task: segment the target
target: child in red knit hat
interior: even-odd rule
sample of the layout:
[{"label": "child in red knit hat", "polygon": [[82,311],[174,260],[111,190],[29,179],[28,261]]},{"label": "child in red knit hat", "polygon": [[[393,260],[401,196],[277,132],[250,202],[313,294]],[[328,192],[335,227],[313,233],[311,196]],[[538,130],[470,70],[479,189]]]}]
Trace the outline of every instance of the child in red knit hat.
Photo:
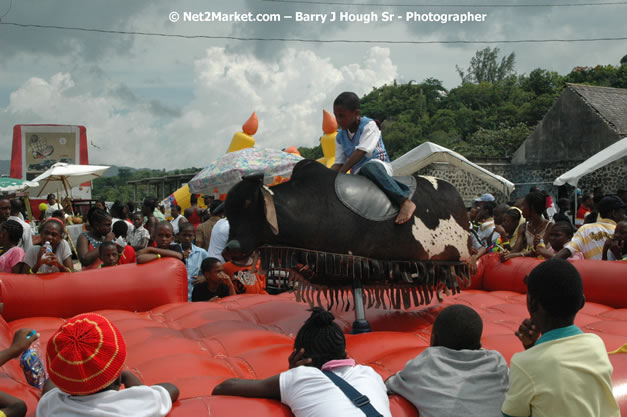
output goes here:
[{"label": "child in red knit hat", "polygon": [[[126,357],[126,345],[120,331],[106,318],[97,314],[89,313],[76,316],[69,320],[54,333],[47,344],[46,355],[47,366],[50,377],[45,386],[37,410],[37,417],[59,416],[70,417],[102,417],[106,416],[163,417],[168,414],[179,395],[177,387],[169,383],[164,383],[152,386],[145,386],[132,372],[122,370]],[[120,390],[121,385],[126,389]]]}]

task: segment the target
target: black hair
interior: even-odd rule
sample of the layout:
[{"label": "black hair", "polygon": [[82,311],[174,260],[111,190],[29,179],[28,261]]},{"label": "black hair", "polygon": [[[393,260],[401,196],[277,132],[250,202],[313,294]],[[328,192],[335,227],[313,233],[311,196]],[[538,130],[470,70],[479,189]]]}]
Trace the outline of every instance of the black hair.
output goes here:
[{"label": "black hair", "polygon": [[584,299],[582,279],[578,271],[572,264],[565,260],[557,258],[553,258],[541,263],[531,271],[527,278],[527,291],[529,297],[539,303],[548,314],[552,317],[566,319],[573,318],[583,305]]},{"label": "black hair", "polygon": [[154,211],[156,207],[157,203],[155,198],[151,196],[148,196],[144,198],[143,202],[143,206],[145,206],[152,209],[152,211]]},{"label": "black hair", "polygon": [[0,195],[0,200],[6,200],[10,202],[11,202],[11,200],[8,196],[4,195]]},{"label": "black hair", "polygon": [[195,231],[195,227],[192,223],[186,222],[182,222],[184,223],[179,223],[179,233],[183,232],[184,229],[186,229],[190,228]]},{"label": "black hair", "polygon": [[89,224],[93,227],[95,227],[95,225],[104,221],[111,218],[111,215],[105,211],[96,207],[92,207],[88,212],[87,217]]},{"label": "black hair", "polygon": [[480,210],[484,210],[487,212],[488,216],[488,217],[492,217],[496,206],[495,202],[484,202],[481,206]]},{"label": "black hair", "polygon": [[209,272],[219,263],[222,263],[219,259],[211,257],[208,257],[203,260],[201,264],[200,269],[202,273]]},{"label": "black hair", "polygon": [[570,207],[570,200],[567,198],[560,198],[557,203],[558,208],[560,208],[560,212],[563,207],[567,209]]},{"label": "black hair", "polygon": [[22,200],[17,198],[14,198],[10,200],[11,209],[11,213],[12,215],[16,215],[22,211],[24,207],[24,204]]},{"label": "black hair", "polygon": [[109,211],[112,217],[118,218],[120,219],[124,219],[124,205],[121,201],[117,200],[116,200],[111,207]]},{"label": "black hair", "polygon": [[545,211],[546,205],[546,195],[539,191],[531,192],[527,194],[524,198],[530,208],[534,210],[537,214],[541,215]]},{"label": "black hair", "polygon": [[64,215],[62,210],[56,210],[51,213],[51,217],[57,218],[63,221],[64,221]]},{"label": "black hair", "polygon": [[[584,220],[584,224],[589,224],[596,223],[599,215],[600,214],[597,210],[592,210],[585,216]],[[605,216],[601,214],[601,217],[605,217],[610,215],[611,214],[611,210],[605,214],[607,215]]]},{"label": "black hair", "polygon": [[135,216],[141,216],[143,221],[143,217],[144,217],[141,211],[136,211],[132,213],[130,217],[131,217],[132,220]]},{"label": "black hair", "polygon": [[115,248],[117,252],[117,247],[115,243],[112,241],[103,241],[98,248],[100,258],[106,248],[111,247]]},{"label": "black hair", "polygon": [[570,222],[562,221],[558,221],[560,222],[556,222],[552,227],[552,230],[556,230],[562,232],[570,238],[572,238],[572,237],[574,233],[574,229],[571,223]]},{"label": "black hair", "polygon": [[56,199],[56,198],[55,194],[51,193],[47,195],[46,200],[49,201],[51,197],[52,198]]},{"label": "black hair", "polygon": [[0,227],[7,232],[9,240],[15,245],[18,245],[22,237],[23,232],[23,228],[21,224],[17,221],[13,220],[7,220],[2,223]]},{"label": "black hair", "polygon": [[130,213],[134,213],[136,210],[136,203],[132,201],[128,201],[126,204],[126,205],[128,208],[128,212]]},{"label": "black hair", "polygon": [[446,307],[442,310],[434,321],[432,331],[435,337],[436,345],[456,350],[460,350],[464,349],[475,350],[481,348],[481,338],[483,327],[483,323],[481,318],[475,310],[465,305],[459,304]]},{"label": "black hair", "polygon": [[514,209],[510,209],[505,212],[505,215],[511,218],[515,224],[518,224],[520,222],[521,214],[519,210]]},{"label": "black hair", "polygon": [[196,194],[191,194],[190,199],[190,204],[192,205],[197,204],[198,199],[198,195]]},{"label": "black hair", "polygon": [[47,225],[52,224],[59,228],[61,235],[64,236],[64,232],[65,233],[63,220],[60,219],[56,217],[52,217],[40,224],[40,235]]},{"label": "black hair", "polygon": [[210,204],[210,205],[209,209],[212,215],[213,215],[215,209],[223,203],[221,200],[215,199]]},{"label": "black hair", "polygon": [[179,213],[183,210],[182,209],[180,205],[175,205],[171,206],[171,208],[175,208]]},{"label": "black hair", "polygon": [[337,96],[337,97],[334,101],[333,106],[339,106],[346,109],[350,111],[354,111],[360,109],[360,99],[355,93],[351,92],[344,92]]},{"label": "black hair", "polygon": [[112,231],[116,237],[116,238],[121,236],[125,237],[127,235],[128,231],[128,226],[124,220],[119,220],[114,223],[112,227]]},{"label": "black hair", "polygon": [[167,227],[171,230],[173,231],[173,225],[168,221],[167,221],[163,220],[165,221],[160,221],[156,224],[155,231],[160,228],[163,227]]},{"label": "black hair", "polygon": [[311,315],[297,333],[294,343],[294,350],[304,349],[305,353],[304,356],[312,359],[312,366],[320,369],[325,363],[331,360],[346,358],[346,344],[345,337],[342,330],[334,321],[334,317],[332,313],[318,307],[314,307],[311,311]]}]

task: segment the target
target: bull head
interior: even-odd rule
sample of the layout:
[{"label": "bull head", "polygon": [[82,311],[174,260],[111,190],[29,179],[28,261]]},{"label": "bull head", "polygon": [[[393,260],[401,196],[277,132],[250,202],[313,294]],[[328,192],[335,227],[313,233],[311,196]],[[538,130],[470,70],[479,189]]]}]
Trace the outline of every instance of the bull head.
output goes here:
[{"label": "bull head", "polygon": [[[278,235],[279,231],[275,205],[272,191],[263,185],[264,173],[255,173],[244,177],[240,183],[233,187],[229,193],[225,202],[225,212],[230,225],[229,242],[226,247],[236,250],[251,251],[264,241],[263,236],[268,236],[264,230],[266,222],[272,235]],[[263,205],[263,216],[261,211]]]}]

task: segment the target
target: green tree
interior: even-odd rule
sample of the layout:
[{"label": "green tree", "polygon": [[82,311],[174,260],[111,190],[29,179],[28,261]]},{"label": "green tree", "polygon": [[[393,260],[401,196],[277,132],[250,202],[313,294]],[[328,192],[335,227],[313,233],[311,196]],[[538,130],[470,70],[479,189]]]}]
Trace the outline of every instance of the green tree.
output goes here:
[{"label": "green tree", "polygon": [[500,49],[497,47],[493,48],[487,47],[483,49],[476,51],[475,56],[471,58],[468,68],[465,70],[456,65],[457,71],[461,79],[462,83],[479,83],[484,82],[495,83],[505,80],[508,76],[515,75],[515,53],[511,52],[509,56],[503,57],[499,60]]}]

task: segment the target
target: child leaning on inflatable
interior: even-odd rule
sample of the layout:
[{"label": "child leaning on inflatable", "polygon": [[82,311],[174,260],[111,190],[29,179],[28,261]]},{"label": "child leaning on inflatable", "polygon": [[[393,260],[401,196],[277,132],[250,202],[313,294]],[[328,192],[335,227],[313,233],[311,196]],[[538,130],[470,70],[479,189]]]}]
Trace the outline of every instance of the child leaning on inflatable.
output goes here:
[{"label": "child leaning on inflatable", "polygon": [[386,380],[387,392],[403,396],[419,410],[421,417],[477,416],[488,417],[501,417],[501,409],[508,386],[508,366],[502,355],[498,351],[482,349],[481,340],[483,325],[481,317],[470,307],[458,304],[446,307],[439,314],[433,324],[430,346],[415,358],[407,362],[404,368]]},{"label": "child leaning on inflatable", "polygon": [[[105,317],[92,313],[72,317],[54,333],[48,342],[46,352],[47,367],[50,378],[45,384],[37,409],[37,417],[63,416],[68,417],[164,417],[168,414],[179,395],[178,387],[169,383],[163,383],[152,386],[146,386],[132,373],[123,369],[126,357],[126,346],[120,331]],[[125,389],[119,390],[123,384]]]},{"label": "child leaning on inflatable", "polygon": [[527,306],[530,316],[520,326],[516,334],[526,350],[513,356],[510,365],[510,387],[502,408],[503,416],[510,417],[549,416],[606,417],[619,417],[620,412],[613,394],[611,381],[612,369],[603,341],[595,334],[582,332],[574,323],[575,316],[585,303],[581,276],[575,267],[565,260],[555,258],[539,264],[526,278],[527,290]]}]

